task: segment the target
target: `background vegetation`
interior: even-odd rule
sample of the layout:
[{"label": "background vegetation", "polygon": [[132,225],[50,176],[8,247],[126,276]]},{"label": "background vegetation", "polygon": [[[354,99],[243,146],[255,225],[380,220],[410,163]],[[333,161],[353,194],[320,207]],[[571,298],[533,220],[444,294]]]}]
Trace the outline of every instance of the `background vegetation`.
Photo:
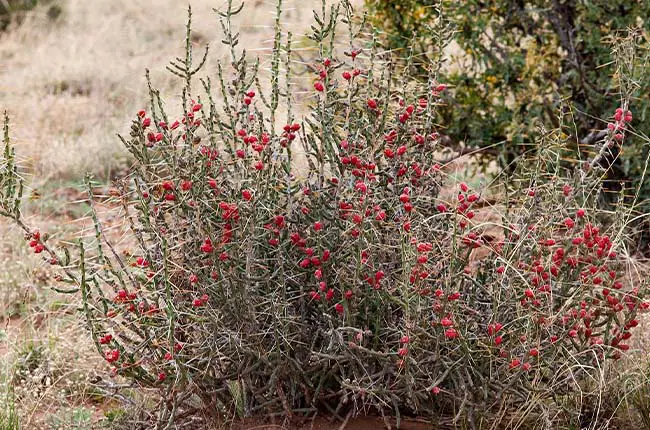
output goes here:
[{"label": "background vegetation", "polygon": [[[591,2],[539,0],[531,1],[436,1],[432,0],[386,1],[366,0],[372,18],[390,47],[406,56],[411,55],[414,68],[426,63],[439,53],[437,29],[430,25],[440,16],[454,29],[453,42],[457,51],[448,57],[440,75],[452,86],[449,104],[440,110],[446,134],[453,137],[451,144],[483,149],[480,153],[486,163],[496,158],[503,167],[511,166],[517,155],[540,149],[534,142],[548,130],[560,127],[569,136],[570,158],[575,161],[589,158],[601,140],[614,111],[621,103],[621,94],[631,91],[635,119],[632,133],[628,134],[620,148],[614,148],[601,162],[608,167],[606,187],[614,193],[623,190],[630,202],[634,200],[634,185],[642,185],[636,202],[640,212],[647,212],[650,199],[650,181],[640,182],[648,156],[646,137],[650,131],[648,127],[650,78],[647,73],[650,4],[644,0],[632,1]],[[629,35],[634,39],[633,50],[617,54],[633,57],[622,71],[615,55],[617,38]],[[640,246],[647,249],[647,219],[638,227],[645,237]],[[621,88],[620,74],[627,76],[626,88]],[[610,196],[609,203],[617,199]]]}]

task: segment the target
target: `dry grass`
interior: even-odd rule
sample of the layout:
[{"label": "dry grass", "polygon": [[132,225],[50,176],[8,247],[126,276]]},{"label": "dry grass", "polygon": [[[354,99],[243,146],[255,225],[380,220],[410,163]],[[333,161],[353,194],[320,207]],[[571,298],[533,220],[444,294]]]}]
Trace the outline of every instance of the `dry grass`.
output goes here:
[{"label": "dry grass", "polygon": [[[184,23],[187,3],[173,0],[149,0],[145,2],[126,0],[67,0],[62,3],[63,13],[55,22],[46,17],[46,8],[38,8],[29,15],[23,24],[0,37],[0,108],[8,110],[13,121],[13,135],[21,152],[43,178],[75,178],[88,171],[105,176],[120,166],[124,153],[115,133],[126,131],[135,112],[145,106],[148,99],[144,77],[145,68],[151,68],[152,79],[168,98],[178,96],[179,84],[164,68],[168,61],[183,52]],[[241,18],[241,45],[253,54],[266,55],[270,50],[275,1],[249,1]],[[214,76],[216,60],[226,59],[226,46],[221,43],[218,24],[212,9],[224,6],[224,0],[193,0],[192,5],[194,13],[195,45],[200,51],[209,43],[211,53],[205,72]],[[311,20],[311,9],[320,5],[318,0],[285,0],[285,27],[300,35]]]},{"label": "dry grass", "polygon": [[71,407],[83,407],[92,417],[96,405],[92,402],[94,389],[88,379],[105,370],[105,366],[97,356],[91,343],[86,340],[85,330],[76,316],[78,299],[52,293],[47,287],[50,281],[50,274],[37,258],[29,255],[21,238],[9,233],[7,226],[0,226],[0,233],[3,238],[0,249],[0,289],[2,293],[0,304],[0,385],[0,416],[8,403],[13,404],[20,418],[22,428],[56,428],[56,422],[65,419],[65,409]]}]

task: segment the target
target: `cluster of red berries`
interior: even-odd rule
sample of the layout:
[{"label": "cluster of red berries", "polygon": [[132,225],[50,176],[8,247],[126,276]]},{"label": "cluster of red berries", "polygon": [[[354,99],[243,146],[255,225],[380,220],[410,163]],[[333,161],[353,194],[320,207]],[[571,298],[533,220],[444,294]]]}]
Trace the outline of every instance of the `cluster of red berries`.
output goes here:
[{"label": "cluster of red berries", "polygon": [[195,307],[201,307],[205,305],[206,305],[209,300],[209,296],[207,294],[203,294],[201,297],[197,298],[192,301],[192,306]]},{"label": "cluster of red berries", "polygon": [[[323,92],[325,88],[329,74],[330,69],[332,66],[332,61],[329,57],[322,60],[322,65],[318,71],[318,76],[314,83],[314,89],[318,92]],[[350,83],[358,76],[363,72],[358,68],[355,67],[351,70],[343,71],[341,75],[344,80]],[[346,54],[354,60],[361,53],[361,49],[356,49]]]},{"label": "cluster of red berries", "polygon": [[[608,236],[601,233],[599,228],[584,220],[586,213],[583,208],[575,211],[575,218],[567,217],[561,222],[565,229],[560,239],[549,238],[538,240],[539,249],[531,254],[529,263],[522,261],[516,262],[516,269],[528,274],[528,285],[521,290],[520,303],[522,308],[533,310],[532,316],[540,326],[547,327],[549,344],[555,344],[565,336],[577,345],[608,345],[615,350],[607,356],[616,359],[621,355],[616,349],[623,351],[629,349],[629,345],[623,342],[632,336],[629,330],[639,324],[634,315],[639,311],[647,310],[650,306],[639,299],[639,289],[635,287],[627,292],[614,267],[616,254],[612,249],[613,243]],[[547,315],[547,309],[554,309],[556,305],[547,302],[555,301],[581,291],[582,299],[558,315]],[[530,364],[521,359],[513,359],[509,367],[530,370]],[[488,330],[489,335],[496,334],[502,326],[489,325]],[[506,272],[506,265],[496,266],[496,271],[500,276]],[[539,348],[533,348],[527,353],[533,358],[540,354]],[[519,240],[520,234],[512,233],[508,239],[512,242]],[[568,198],[572,187],[565,185],[562,191]],[[500,345],[504,337],[496,336],[494,344]],[[597,351],[597,355],[603,358],[603,349]],[[501,355],[506,358],[508,353],[502,350]],[[525,343],[525,335],[520,341]]]},{"label": "cluster of red berries", "polygon": [[203,155],[207,159],[205,163],[208,168],[212,166],[212,162],[217,159],[220,155],[220,154],[219,150],[215,148],[211,148],[207,146],[201,146],[199,151],[201,155]]},{"label": "cluster of red berries", "polygon": [[113,363],[119,360],[120,356],[120,351],[117,349],[113,349],[105,352],[105,358],[108,363]]},{"label": "cluster of red berries", "polygon": [[112,341],[113,337],[111,334],[107,334],[99,338],[99,343],[103,345],[110,343]]},{"label": "cluster of red berries", "polygon": [[361,73],[361,71],[357,68],[356,68],[351,71],[344,71],[342,74],[343,79],[345,79],[346,81],[350,81],[354,78],[353,77],[359,76]]},{"label": "cluster of red berries", "polygon": [[324,82],[326,82],[328,75],[329,68],[331,67],[332,63],[331,59],[327,58],[322,60],[322,67],[319,71],[317,80],[314,83],[314,89],[318,92],[323,92],[325,88]]},{"label": "cluster of red berries", "polygon": [[[396,180],[404,177],[410,171],[412,174],[410,180],[411,185],[418,185],[421,178],[427,174],[437,173],[439,170],[439,166],[435,164],[430,168],[426,168],[420,163],[416,161],[411,161],[410,164],[403,161],[401,156],[406,156],[407,153],[413,153],[414,149],[402,141],[400,133],[395,128],[384,134],[384,142],[388,146],[384,148],[383,153],[388,161],[394,161],[396,170]],[[427,138],[415,129],[410,135],[419,147],[423,146]],[[434,142],[438,137],[437,132],[432,132],[429,136],[429,141]],[[394,179],[389,177],[388,182],[392,183]],[[403,144],[396,147],[398,141]],[[417,150],[421,151],[422,147]]]},{"label": "cluster of red berries", "polygon": [[[202,109],[202,105],[192,100],[190,111],[180,121],[176,120],[170,125],[161,120],[158,124],[158,129],[166,131],[174,130],[182,124],[186,124],[190,121],[189,125],[196,128],[201,125],[201,119],[195,119],[195,113]],[[162,132],[156,131],[146,131],[151,126],[152,122],[151,118],[146,116],[146,110],[140,110],[137,114],[139,124],[146,133],[146,147],[153,147],[154,144],[162,142],[165,136]],[[183,139],[185,139],[187,135],[183,134]]]},{"label": "cluster of red berries", "polygon": [[297,133],[301,128],[300,124],[296,123],[292,124],[286,124],[283,128],[283,132],[281,136],[280,143],[282,147],[287,147],[297,137]]},{"label": "cluster of red berries", "polygon": [[251,104],[256,94],[255,91],[251,90],[249,90],[249,91],[245,93],[245,96],[243,100],[243,103],[247,106]]},{"label": "cluster of red berries", "polygon": [[204,253],[209,254],[213,252],[214,250],[213,244],[211,239],[208,238],[204,240],[202,245],[200,246],[200,250]]},{"label": "cluster of red berries", "polygon": [[[157,313],[160,309],[153,303],[148,303],[144,300],[138,301],[136,307],[136,302],[139,296],[134,292],[128,293],[125,289],[117,290],[117,294],[113,297],[113,303],[120,305],[124,305],[126,310],[133,313],[138,312],[141,314],[152,315]],[[114,317],[114,310],[112,315]]]},{"label": "cluster of red berries", "polygon": [[[249,134],[246,130],[242,128],[237,133],[245,145],[250,146],[253,151],[259,155],[267,148],[270,141],[270,136],[266,133],[262,133],[259,137],[255,135]],[[235,151],[236,157],[240,159],[245,159],[247,156],[247,152],[245,148],[240,148]],[[259,158],[253,165],[254,169],[261,172],[264,168],[264,162]]]},{"label": "cluster of red berries", "polygon": [[[474,211],[470,210],[473,205],[478,202],[480,198],[479,194],[470,191],[468,185],[464,183],[459,184],[460,191],[457,195],[456,213],[461,216],[458,226],[462,230],[466,228],[469,220],[473,219],[475,215]],[[477,247],[483,245],[476,233],[471,232],[463,238],[463,243],[468,246]],[[449,208],[442,202],[435,207],[441,213],[449,212]]]},{"label": "cluster of red berries", "polygon": [[626,123],[632,122],[633,118],[632,112],[628,110],[624,110],[623,108],[617,108],[614,115],[615,123],[609,123],[607,127],[610,132],[613,133],[613,137],[616,141],[621,142],[624,137],[623,131],[624,132],[626,128]]},{"label": "cluster of red berries", "polygon": [[140,256],[139,257],[138,256],[133,264],[134,267],[145,268],[149,267],[149,263],[144,257]]},{"label": "cluster of red berries", "polygon": [[448,339],[454,339],[458,337],[458,331],[454,328],[454,324],[451,313],[448,313],[446,316],[440,319],[439,323],[442,327],[444,331],[445,337]]},{"label": "cluster of red berries", "polygon": [[221,211],[221,218],[226,221],[230,221],[235,222],[240,219],[239,209],[237,203],[228,203],[224,201],[220,201],[218,206]]},{"label": "cluster of red berries", "polygon": [[129,294],[126,290],[122,289],[117,291],[117,293],[113,300],[116,303],[123,303],[135,300],[137,298],[137,294],[133,292]]},{"label": "cluster of red berries", "polygon": [[41,236],[39,231],[36,231],[31,234],[31,238],[29,242],[29,245],[33,250],[35,254],[39,254],[41,253],[45,250],[45,246],[41,243]]}]

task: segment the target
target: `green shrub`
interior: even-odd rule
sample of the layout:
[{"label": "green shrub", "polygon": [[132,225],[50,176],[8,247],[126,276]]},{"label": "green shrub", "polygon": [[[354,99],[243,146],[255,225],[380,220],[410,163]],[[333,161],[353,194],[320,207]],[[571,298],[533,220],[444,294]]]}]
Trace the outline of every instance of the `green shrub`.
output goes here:
[{"label": "green shrub", "polygon": [[[439,108],[444,131],[456,145],[461,142],[470,148],[482,148],[485,162],[497,157],[503,167],[512,166],[518,154],[539,150],[535,144],[546,130],[561,127],[570,138],[572,160],[589,159],[603,138],[602,134],[625,93],[633,96],[634,121],[626,126],[634,130],[601,161],[607,169],[607,189],[619,191],[623,180],[629,183],[624,186],[627,193],[637,185],[642,185],[637,201],[644,213],[650,206],[650,181],[643,180],[649,153],[646,136],[650,133],[650,99],[646,96],[650,90],[650,76],[647,72],[650,2],[622,0],[595,2],[535,0],[526,2],[505,0],[434,1],[430,0],[366,0],[376,24],[382,28],[388,47],[406,53],[412,48],[413,63],[426,71],[430,61],[440,54],[440,22],[453,28],[457,59],[441,69],[441,79],[450,84],[451,89],[447,105]],[[631,38],[624,51],[620,49],[620,38]],[[629,76],[629,81],[621,83],[620,75]]]},{"label": "green shrub", "polygon": [[[20,22],[22,21],[24,13],[34,8],[39,4],[39,0],[0,0],[0,31],[5,31],[14,20]],[[40,4],[50,4],[50,5],[47,10],[47,17],[52,20],[56,20],[62,13],[62,7],[56,3],[51,4],[53,0],[40,0]]]},{"label": "green shrub", "polygon": [[[231,19],[238,12],[231,2],[219,16],[232,57],[217,69],[216,80],[195,78],[203,65],[193,54],[189,20],[185,57],[172,62],[168,69],[185,82],[178,116],[172,116],[150,82],[150,107],[135,114],[129,138],[121,138],[135,160],[131,175],[116,183],[112,201],[128,231],[119,248],[94,207],[98,204],[88,182],[95,230],[93,237],[81,237],[76,252],[58,249],[45,234],[26,225],[20,212],[22,185],[5,125],[6,148],[0,171],[0,213],[21,225],[32,249],[61,270],[59,290],[81,295],[87,326],[100,354],[113,366],[113,371],[161,394],[157,428],[196,413],[253,415],[279,412],[291,416],[325,411],[339,417],[366,412],[433,417],[448,413],[464,423],[506,422],[513,417],[504,411],[518,410],[518,419],[579,425],[581,416],[578,392],[586,381],[602,381],[601,368],[627,351],[639,311],[647,309],[644,285],[627,278],[624,236],[630,215],[623,204],[607,226],[600,226],[595,202],[603,189],[596,156],[577,168],[566,169],[557,161],[567,141],[560,129],[547,133],[540,147],[507,183],[475,189],[448,176],[437,119],[447,88],[432,73],[425,84],[397,72],[374,42],[356,38],[362,33],[347,2],[317,12],[310,36],[318,52],[305,71],[292,60],[290,39],[277,24],[269,77],[257,76],[259,64],[239,53]],[[310,96],[309,114],[298,121],[295,102],[302,91]],[[307,88],[294,84],[297,73],[307,73]],[[605,149],[614,144],[619,130],[607,133]],[[351,36],[342,50],[339,33]],[[619,124],[627,123],[626,100]]]}]

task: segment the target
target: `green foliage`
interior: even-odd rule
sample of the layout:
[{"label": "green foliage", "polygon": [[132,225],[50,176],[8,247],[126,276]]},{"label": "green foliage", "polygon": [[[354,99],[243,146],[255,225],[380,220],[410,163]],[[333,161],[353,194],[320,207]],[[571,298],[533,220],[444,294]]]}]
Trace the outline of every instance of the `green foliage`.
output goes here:
[{"label": "green foliage", "polygon": [[49,417],[48,422],[49,428],[52,430],[89,430],[93,428],[92,421],[92,410],[84,407],[74,407],[69,409],[63,410]]},{"label": "green foliage", "polygon": [[2,380],[0,383],[2,390],[0,393],[0,430],[20,430],[20,418],[17,412],[12,390],[7,384],[7,380]]},{"label": "green foliage", "polygon": [[17,356],[13,366],[13,375],[12,382],[15,384],[19,384],[21,380],[27,377],[38,368],[44,365],[48,359],[46,347],[40,343],[36,343],[32,341],[21,346],[21,350],[17,352]]},{"label": "green foliage", "polygon": [[[457,49],[451,53],[455,58],[442,69],[440,80],[452,86],[448,105],[440,109],[444,131],[456,143],[462,142],[469,147],[484,148],[499,145],[497,155],[502,166],[511,166],[518,154],[537,150],[535,143],[545,129],[562,128],[572,142],[571,160],[583,160],[591,156],[600,137],[593,132],[605,129],[615,110],[627,99],[634,114],[633,132],[627,135],[621,148],[614,148],[602,162],[611,181],[609,189],[618,189],[620,180],[632,181],[632,185],[642,186],[638,201],[647,209],[650,197],[650,181],[641,182],[649,151],[646,137],[650,132],[650,75],[647,71],[650,21],[650,3],[643,0],[620,0],[596,2],[536,0],[530,1],[491,0],[487,1],[416,0],[402,1],[366,0],[376,24],[382,28],[388,46],[406,53],[414,40],[413,62],[423,68],[436,53],[439,36],[431,24],[442,19],[454,28],[453,38]],[[495,151],[485,151],[486,161],[494,158]],[[627,43],[628,47],[623,53],[618,47]]]},{"label": "green foliage", "polygon": [[2,404],[3,408],[0,412],[0,430],[20,430],[20,420],[13,403],[13,399],[7,399],[6,404],[3,400]]},{"label": "green foliage", "polygon": [[23,18],[24,13],[34,8],[39,4],[50,4],[47,10],[47,17],[51,20],[56,20],[62,13],[62,7],[57,3],[52,0],[0,0],[0,31],[6,30],[13,20],[20,22]]}]

